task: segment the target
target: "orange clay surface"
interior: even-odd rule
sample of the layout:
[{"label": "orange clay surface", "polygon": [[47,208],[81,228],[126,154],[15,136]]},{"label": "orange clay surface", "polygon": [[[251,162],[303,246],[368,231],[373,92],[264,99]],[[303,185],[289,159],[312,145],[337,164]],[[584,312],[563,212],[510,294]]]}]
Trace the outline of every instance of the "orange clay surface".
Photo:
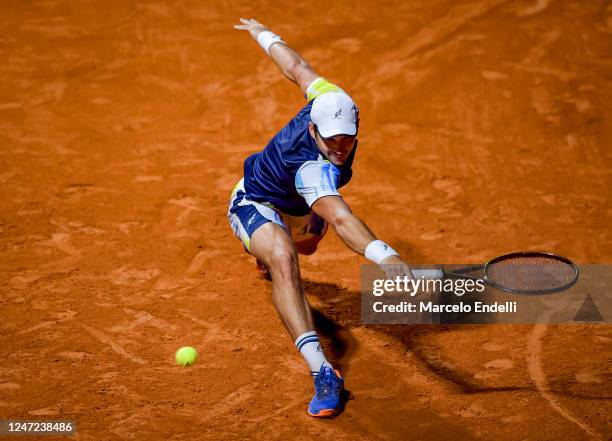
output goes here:
[{"label": "orange clay surface", "polygon": [[[610,437],[611,339],[610,325],[362,326],[359,314],[359,265],[365,263],[330,231],[315,255],[301,259],[303,286],[314,308],[329,356],[343,372],[351,398],[337,419],[322,421],[306,415],[313,387],[306,368],[271,304],[269,283],[259,278],[253,261],[234,238],[225,217],[229,193],[241,175],[243,158],[260,148],[305,104],[297,87],[286,80],[249,35],[232,29],[239,17],[255,17],[280,34],[322,74],[351,93],[360,107],[362,124],[353,180],[341,192],[356,214],[410,262],[478,262],[512,250],[539,249],[565,254],[580,263],[611,263],[612,7],[605,1],[458,1],[269,3],[265,2],[4,0],[0,12],[0,418],[69,419],[77,421],[77,440],[312,440],[602,440]],[[196,347],[201,357],[186,369],[174,364],[174,352],[183,344]]]}]

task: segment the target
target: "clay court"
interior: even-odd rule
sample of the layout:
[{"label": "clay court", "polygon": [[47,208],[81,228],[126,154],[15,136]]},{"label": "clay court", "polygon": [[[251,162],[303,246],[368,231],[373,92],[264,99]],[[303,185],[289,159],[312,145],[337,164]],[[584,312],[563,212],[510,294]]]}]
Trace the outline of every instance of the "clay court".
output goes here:
[{"label": "clay court", "polygon": [[[568,256],[578,263],[612,263],[612,179],[612,7],[609,1],[504,0],[383,2],[312,2],[307,3],[160,1],[3,1],[0,41],[0,253],[0,418],[76,420],[78,440],[321,440],[610,440],[612,406],[611,333],[609,324],[525,325],[363,326],[360,321],[359,270],[365,259],[353,253],[330,231],[316,255],[300,258],[304,285],[332,359],[343,369],[350,396],[343,413],[333,420],[316,420],[305,413],[313,385],[270,300],[270,283],[258,277],[253,260],[234,237],[225,217],[230,190],[241,176],[244,157],[260,149],[305,104],[302,96],[247,34],[232,29],[240,17],[255,17],[278,33],[320,73],[349,92],[361,108],[361,126],[353,180],[341,192],[353,211],[412,263],[476,263],[513,250],[545,250]],[[184,369],[173,362],[177,347],[194,345],[201,354],[196,364]]]}]

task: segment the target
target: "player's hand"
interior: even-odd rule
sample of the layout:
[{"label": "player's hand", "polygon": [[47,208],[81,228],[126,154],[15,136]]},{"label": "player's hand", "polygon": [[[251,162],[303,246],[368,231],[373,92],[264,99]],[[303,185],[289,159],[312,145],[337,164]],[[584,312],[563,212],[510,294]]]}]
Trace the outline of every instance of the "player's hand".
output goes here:
[{"label": "player's hand", "polygon": [[398,256],[389,256],[380,263],[388,278],[394,278],[398,276],[402,278],[406,276],[410,279],[414,279],[414,276],[408,265]]},{"label": "player's hand", "polygon": [[241,25],[234,25],[234,28],[238,30],[244,30],[248,31],[251,35],[253,39],[257,40],[257,36],[263,31],[270,30],[266,26],[253,19],[248,19],[240,18]]}]

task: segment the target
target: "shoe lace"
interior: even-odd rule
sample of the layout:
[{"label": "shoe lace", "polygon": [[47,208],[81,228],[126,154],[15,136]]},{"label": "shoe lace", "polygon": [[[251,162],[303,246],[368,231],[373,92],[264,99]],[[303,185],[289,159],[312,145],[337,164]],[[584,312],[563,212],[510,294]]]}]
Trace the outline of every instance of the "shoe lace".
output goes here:
[{"label": "shoe lace", "polygon": [[316,393],[318,398],[324,398],[328,396],[334,392],[334,383],[333,372],[327,371],[319,374],[315,379],[315,383]]}]

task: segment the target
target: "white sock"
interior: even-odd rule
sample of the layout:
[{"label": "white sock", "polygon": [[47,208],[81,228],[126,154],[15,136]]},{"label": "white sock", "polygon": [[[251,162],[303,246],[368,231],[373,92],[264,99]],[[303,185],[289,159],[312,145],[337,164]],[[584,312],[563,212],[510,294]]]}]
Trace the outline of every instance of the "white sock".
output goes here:
[{"label": "white sock", "polygon": [[332,366],[326,359],[320,344],[316,331],[310,331],[300,335],[294,343],[306,361],[309,367],[311,376],[317,376],[321,367],[324,364],[331,368]]}]

